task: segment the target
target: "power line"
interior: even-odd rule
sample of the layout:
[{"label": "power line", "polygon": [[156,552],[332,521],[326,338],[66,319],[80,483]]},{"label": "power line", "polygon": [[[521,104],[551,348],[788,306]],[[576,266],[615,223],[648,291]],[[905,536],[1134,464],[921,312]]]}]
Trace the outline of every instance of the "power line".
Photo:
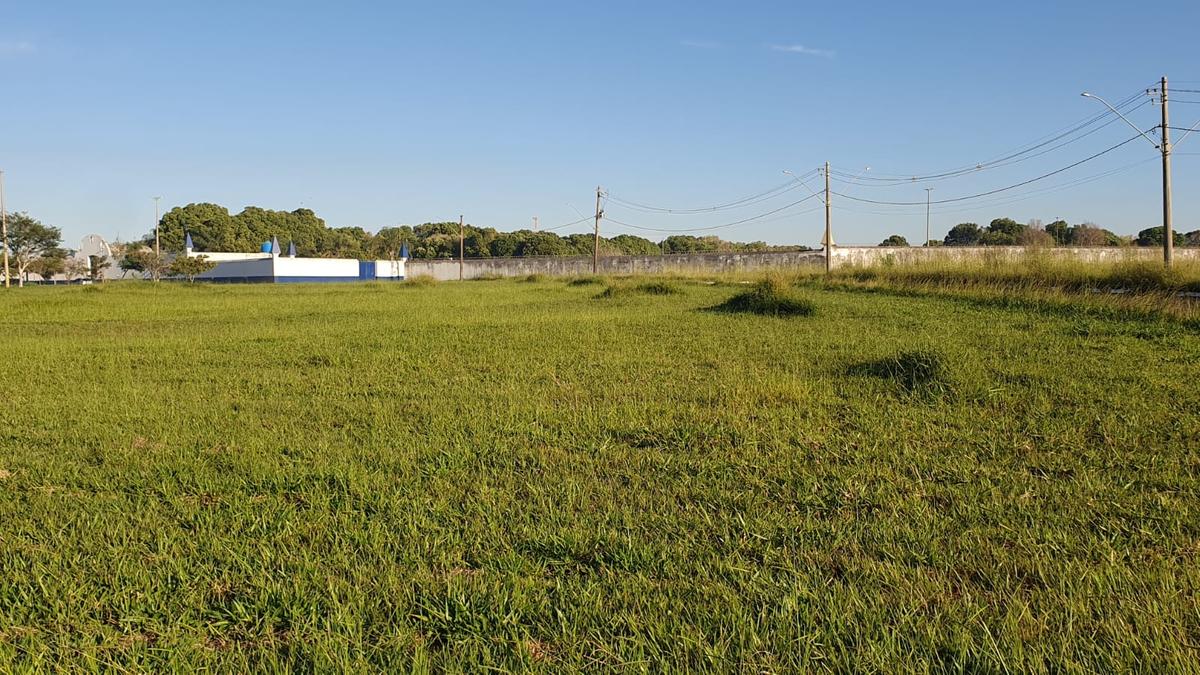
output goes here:
[{"label": "power line", "polygon": [[[623,199],[606,192],[606,198],[625,207],[646,212],[683,215],[691,215],[743,207],[769,200],[798,188],[800,184],[793,180],[789,180],[766,191],[736,200],[712,206],[699,208],[673,208],[654,206]],[[800,178],[805,178],[816,174],[815,169],[805,174]]]},{"label": "power line", "polygon": [[[941,215],[970,212],[983,208],[993,208],[1028,200],[1044,195],[1065,190],[1125,172],[1150,162],[1158,161],[1158,157],[1149,157],[1144,159],[1099,173],[1058,184],[1028,191],[1020,194],[981,200],[966,208],[936,209],[932,212],[936,215]],[[848,207],[837,205],[837,209],[854,213],[889,216],[915,216],[923,214],[924,210],[904,210],[900,209],[886,210],[874,210]]]},{"label": "power line", "polygon": [[[979,169],[968,171],[943,178],[921,181],[919,182],[934,182],[934,180],[943,180],[984,170],[1009,166],[1043,156],[1084,139],[1120,120],[1115,117],[1104,124],[1082,134],[1047,148],[1042,149],[1038,152],[987,165],[980,165]],[[886,185],[862,183],[860,179],[850,179],[844,178],[845,174],[834,171],[833,175],[835,180],[841,183],[865,187],[896,187],[911,183],[912,179],[895,180]],[[1131,112],[1149,104],[1149,99],[1126,113]]]},{"label": "power line", "polygon": [[[859,180],[874,183],[896,184],[946,179],[1008,165],[1036,157],[1074,142],[1100,130],[1117,121],[1115,117],[1099,127],[1047,150],[1022,159],[1017,159],[1079,132],[1114,114],[1110,110],[1105,110],[1043,137],[1014,151],[992,159],[969,166],[938,172],[921,175],[911,174],[897,174],[854,177]],[[1118,110],[1126,108],[1144,95],[1144,91],[1140,91],[1123,99],[1115,106]],[[1140,104],[1122,112],[1131,113],[1150,103],[1148,98]],[[850,176],[845,172],[834,172],[843,179]]]},{"label": "power line", "polygon": [[[936,204],[954,203],[991,195],[1017,188],[1039,181],[1066,171],[1116,150],[1141,137],[1138,135],[1081,160],[1067,166],[1015,184],[976,194],[934,201],[929,203]],[[873,204],[901,206],[917,206],[925,204],[925,202],[898,202],[879,200],[873,200],[835,192],[838,196],[860,202]]]},{"label": "power line", "polygon": [[576,221],[548,228],[541,228],[540,231],[545,232],[553,231],[580,224],[592,220],[594,216],[588,216]]},{"label": "power line", "polygon": [[713,226],[684,228],[652,228],[623,222],[606,216],[605,220],[612,223],[639,230],[659,232],[695,232],[716,230],[735,226],[762,219],[798,205],[818,196],[818,194],[814,194],[768,212],[740,220]]}]

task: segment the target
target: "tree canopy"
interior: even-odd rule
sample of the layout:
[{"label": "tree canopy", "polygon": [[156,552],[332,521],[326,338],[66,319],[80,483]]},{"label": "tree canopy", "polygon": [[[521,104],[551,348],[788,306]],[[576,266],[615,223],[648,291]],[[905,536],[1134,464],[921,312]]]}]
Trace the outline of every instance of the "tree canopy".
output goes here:
[{"label": "tree canopy", "polygon": [[[259,252],[262,243],[276,236],[284,246],[290,241],[295,243],[299,255],[307,257],[375,258],[395,258],[403,246],[408,244],[411,257],[421,259],[454,259],[459,255],[459,223],[450,221],[386,227],[373,234],[358,226],[330,227],[310,210],[276,211],[250,206],[233,215],[224,207],[206,202],[173,208],[164,214],[159,223],[160,245],[165,252],[178,253],[183,251],[186,233],[190,233],[196,251]],[[554,232],[522,229],[509,232],[467,224],[463,228],[463,249],[466,257],[549,256],[591,255],[595,240],[594,235],[583,233],[560,235]],[[717,251],[740,252],[773,250],[764,242],[734,243],[715,236],[676,235],[659,242],[629,234],[620,234],[610,238],[600,237],[601,255],[647,255]],[[136,270],[139,255],[122,267]],[[142,239],[147,246],[153,241],[153,232]],[[774,247],[783,251],[805,247]]]},{"label": "tree canopy", "polygon": [[[57,247],[61,242],[61,232],[59,228],[46,225],[24,212],[8,214],[8,245],[11,266],[15,270],[19,285],[23,285],[30,272],[37,273],[36,268],[44,264],[36,262],[42,257],[62,259],[67,254]],[[53,274],[61,273],[61,267],[54,262],[44,263],[55,267]]]}]

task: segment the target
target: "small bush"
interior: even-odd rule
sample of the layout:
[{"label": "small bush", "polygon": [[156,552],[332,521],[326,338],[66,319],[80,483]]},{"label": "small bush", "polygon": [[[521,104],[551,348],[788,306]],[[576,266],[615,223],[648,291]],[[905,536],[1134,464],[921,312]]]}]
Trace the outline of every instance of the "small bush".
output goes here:
[{"label": "small bush", "polygon": [[500,280],[504,278],[502,275],[496,274],[483,274],[476,276],[469,279],[471,281],[493,281]]},{"label": "small bush", "polygon": [[574,277],[567,281],[567,285],[576,287],[581,286],[598,285],[606,283],[606,281],[603,277],[597,276],[581,276],[579,277]]},{"label": "small bush", "polygon": [[935,350],[913,350],[901,352],[893,356],[867,363],[852,370],[856,372],[894,381],[908,392],[947,393],[953,389],[950,371],[944,356]]},{"label": "small bush", "polygon": [[610,284],[605,289],[595,296],[595,299],[610,299],[628,295],[630,291],[630,287],[621,285]]},{"label": "small bush", "polygon": [[540,283],[546,281],[548,277],[544,274],[540,273],[531,273],[520,279],[519,281],[523,283]]},{"label": "small bush", "polygon": [[755,284],[750,290],[736,295],[715,308],[722,311],[742,313],[751,313],[776,317],[799,316],[808,316],[814,314],[815,306],[811,301],[797,296],[778,278],[770,277]]},{"label": "small bush", "polygon": [[600,299],[608,299],[635,294],[663,296],[680,294],[684,291],[677,285],[667,281],[653,281],[639,284],[635,286],[623,284],[610,284],[600,293],[595,298]]},{"label": "small bush", "polygon": [[675,295],[683,293],[683,290],[677,285],[667,281],[653,281],[637,285],[636,290],[641,293],[651,295]]}]

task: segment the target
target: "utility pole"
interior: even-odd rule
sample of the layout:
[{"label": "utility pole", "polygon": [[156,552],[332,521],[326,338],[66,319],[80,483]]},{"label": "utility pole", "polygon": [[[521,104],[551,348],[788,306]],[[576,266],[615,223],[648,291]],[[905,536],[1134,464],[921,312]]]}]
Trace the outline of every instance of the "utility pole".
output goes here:
[{"label": "utility pole", "polygon": [[824,171],[825,181],[825,233],[824,238],[825,260],[826,274],[831,273],[832,265],[831,251],[832,247],[831,222],[831,215],[829,162],[826,162]]},{"label": "utility pole", "polygon": [[465,239],[464,230],[464,217],[460,215],[459,268],[459,279],[461,282],[464,278]]},{"label": "utility pole", "polygon": [[930,215],[931,193],[934,188],[925,188],[927,195],[927,212],[925,236],[925,241],[923,246],[928,247],[930,240]]},{"label": "utility pole", "polygon": [[539,229],[539,220],[537,216],[533,216],[533,231],[538,233]]},{"label": "utility pole", "polygon": [[1163,238],[1164,267],[1171,268],[1173,261],[1173,229],[1172,225],[1170,143],[1169,135],[1168,96],[1168,84],[1167,77],[1163,76],[1161,83],[1162,135],[1161,140],[1163,195],[1163,221],[1164,227]]},{"label": "utility pole", "polygon": [[155,224],[154,228],[155,232],[155,252],[156,256],[160,254],[159,223],[160,221],[159,212],[159,200],[162,198],[157,196],[152,198],[155,204]]},{"label": "utility pole", "polygon": [[4,284],[5,288],[10,288],[10,273],[7,222],[7,215],[4,200],[3,171],[0,169],[0,228],[2,226],[3,248]]},{"label": "utility pole", "polygon": [[601,197],[602,191],[599,185],[596,191],[596,201],[595,220],[594,235],[593,258],[593,274],[598,274],[598,262],[600,221],[602,217],[601,202]]}]

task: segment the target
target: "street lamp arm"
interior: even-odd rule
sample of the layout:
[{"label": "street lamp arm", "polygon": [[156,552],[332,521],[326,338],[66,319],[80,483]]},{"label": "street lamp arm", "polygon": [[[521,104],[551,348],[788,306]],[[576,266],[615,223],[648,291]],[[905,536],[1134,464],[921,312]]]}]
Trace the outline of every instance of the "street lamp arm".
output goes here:
[{"label": "street lamp arm", "polygon": [[1132,128],[1149,141],[1157,148],[1160,148],[1160,143],[1138,127],[1133,123],[1124,115],[1118,110],[1102,98],[1088,92],[1082,92],[1081,96],[1097,100],[1118,116]]},{"label": "street lamp arm", "polygon": [[820,196],[817,192],[810,187],[806,182],[802,180],[791,171],[789,170],[784,170],[781,172],[789,176],[794,180],[810,191],[813,195]]}]

